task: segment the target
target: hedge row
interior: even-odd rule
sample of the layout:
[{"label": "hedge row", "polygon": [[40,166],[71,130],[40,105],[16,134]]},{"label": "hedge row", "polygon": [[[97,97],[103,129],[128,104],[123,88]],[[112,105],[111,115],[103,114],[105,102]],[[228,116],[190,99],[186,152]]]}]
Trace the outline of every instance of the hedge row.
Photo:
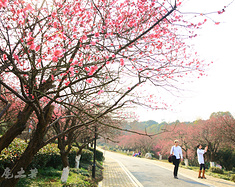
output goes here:
[{"label": "hedge row", "polygon": [[[49,144],[47,145],[41,149],[39,151],[35,156],[33,160],[29,166],[28,169],[33,168],[37,168],[37,169],[41,168],[50,167],[61,169],[62,165],[59,148],[58,150],[57,145],[58,144]],[[4,149],[1,154],[0,157],[0,173],[2,173],[6,167],[7,167],[11,168],[16,160],[19,159],[20,155],[23,153],[27,146],[27,143],[20,139],[15,139],[9,146],[9,147]],[[81,163],[86,163],[91,161],[93,157],[93,153],[91,150],[87,149],[83,149],[81,159]],[[70,167],[75,167],[75,161],[76,153],[79,149],[77,147],[73,147],[69,154],[68,158],[69,158]],[[99,151],[96,152],[98,162],[103,160],[103,153]]]}]

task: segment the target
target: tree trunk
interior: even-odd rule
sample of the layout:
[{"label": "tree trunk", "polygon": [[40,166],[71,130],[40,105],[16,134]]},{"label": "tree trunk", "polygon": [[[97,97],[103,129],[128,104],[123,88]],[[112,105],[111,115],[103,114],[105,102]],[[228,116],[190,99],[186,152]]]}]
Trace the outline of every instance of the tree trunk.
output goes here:
[{"label": "tree trunk", "polygon": [[18,115],[17,120],[4,134],[0,139],[0,153],[5,148],[9,146],[9,145],[14,139],[16,137],[20,134],[21,134],[24,129],[26,128],[26,124],[29,118],[33,111],[31,106],[30,108],[30,106],[26,104],[26,105],[23,110],[24,111],[20,111]]},{"label": "tree trunk", "polygon": [[80,147],[77,143],[77,145],[79,148],[78,152],[76,153],[75,162],[75,168],[79,168],[80,160],[82,153],[83,148],[85,148],[87,144],[85,144],[81,146]]},{"label": "tree trunk", "polygon": [[[31,141],[30,141],[28,146],[25,151],[20,158],[15,164],[12,169],[11,172],[14,176],[18,173],[17,172],[21,170],[22,167],[24,171],[25,171],[33,159],[34,155],[39,151],[42,146],[42,142],[43,140],[44,134],[40,133],[35,133],[35,135]],[[14,178],[10,179],[6,179],[2,181],[1,187],[14,187],[17,183],[19,179],[20,178]]]},{"label": "tree trunk", "polygon": [[66,183],[68,178],[69,172],[69,164],[68,157],[68,153],[64,152],[59,153],[61,154],[62,163],[63,167],[63,170],[61,178],[61,182],[65,183],[65,181]]},{"label": "tree trunk", "polygon": [[185,166],[189,166],[187,157],[186,159],[184,159]]},{"label": "tree trunk", "polygon": [[[51,119],[52,114],[54,109],[54,106],[46,106],[46,110],[44,107],[44,111],[42,115],[39,120],[39,123],[37,124],[37,128],[33,135],[31,140],[30,141],[28,146],[22,155],[19,160],[18,159],[11,170],[11,173],[15,176],[19,170],[20,171],[22,167],[24,171],[25,170],[26,170],[28,166],[31,162],[36,153],[44,146],[45,146],[43,140],[46,133],[47,128],[47,125]],[[1,182],[1,187],[12,187],[16,186],[16,185],[19,180],[19,178],[14,178],[14,177],[10,179],[4,179],[2,183]]]},{"label": "tree trunk", "polygon": [[79,168],[81,155],[77,155],[75,158],[75,168]]}]

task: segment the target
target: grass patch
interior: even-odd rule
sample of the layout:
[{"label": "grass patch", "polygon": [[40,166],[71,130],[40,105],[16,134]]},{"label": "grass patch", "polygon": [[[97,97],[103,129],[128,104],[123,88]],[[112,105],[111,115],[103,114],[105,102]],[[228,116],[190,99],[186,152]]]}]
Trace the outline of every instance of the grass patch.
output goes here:
[{"label": "grass patch", "polygon": [[35,179],[28,178],[21,178],[18,183],[17,187],[66,187],[97,187],[97,185],[98,181],[102,180],[102,170],[97,167],[96,170],[96,180],[92,180],[91,177],[91,171],[84,168],[77,169],[75,168],[70,168],[68,179],[66,183],[62,183],[60,179],[62,174],[62,170],[60,170],[49,167],[50,168],[40,169],[39,168],[38,173]]},{"label": "grass patch", "polygon": [[[222,179],[232,181],[233,172],[231,171],[227,171],[223,170],[223,174],[219,173],[212,172],[210,169],[206,169],[206,173],[205,174],[213,177]],[[180,167],[187,169],[193,170],[193,171],[197,172],[199,171],[199,167],[195,166],[188,166],[180,165]]]}]

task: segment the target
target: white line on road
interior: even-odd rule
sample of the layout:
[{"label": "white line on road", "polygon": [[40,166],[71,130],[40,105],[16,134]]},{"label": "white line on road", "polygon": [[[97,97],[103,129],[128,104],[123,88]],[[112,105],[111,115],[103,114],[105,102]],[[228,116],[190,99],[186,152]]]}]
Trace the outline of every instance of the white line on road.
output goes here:
[{"label": "white line on road", "polygon": [[144,187],[131,173],[121,162],[113,158],[111,159],[113,159],[118,163],[125,172],[130,179],[136,187]]}]

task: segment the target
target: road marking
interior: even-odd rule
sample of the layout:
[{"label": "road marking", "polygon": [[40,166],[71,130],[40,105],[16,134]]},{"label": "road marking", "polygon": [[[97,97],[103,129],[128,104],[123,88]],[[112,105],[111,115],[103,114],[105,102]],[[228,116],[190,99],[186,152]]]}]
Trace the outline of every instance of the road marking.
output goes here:
[{"label": "road marking", "polygon": [[132,182],[136,187],[144,187],[131,173],[121,162],[113,158],[111,159],[113,159],[117,162],[127,175]]}]

